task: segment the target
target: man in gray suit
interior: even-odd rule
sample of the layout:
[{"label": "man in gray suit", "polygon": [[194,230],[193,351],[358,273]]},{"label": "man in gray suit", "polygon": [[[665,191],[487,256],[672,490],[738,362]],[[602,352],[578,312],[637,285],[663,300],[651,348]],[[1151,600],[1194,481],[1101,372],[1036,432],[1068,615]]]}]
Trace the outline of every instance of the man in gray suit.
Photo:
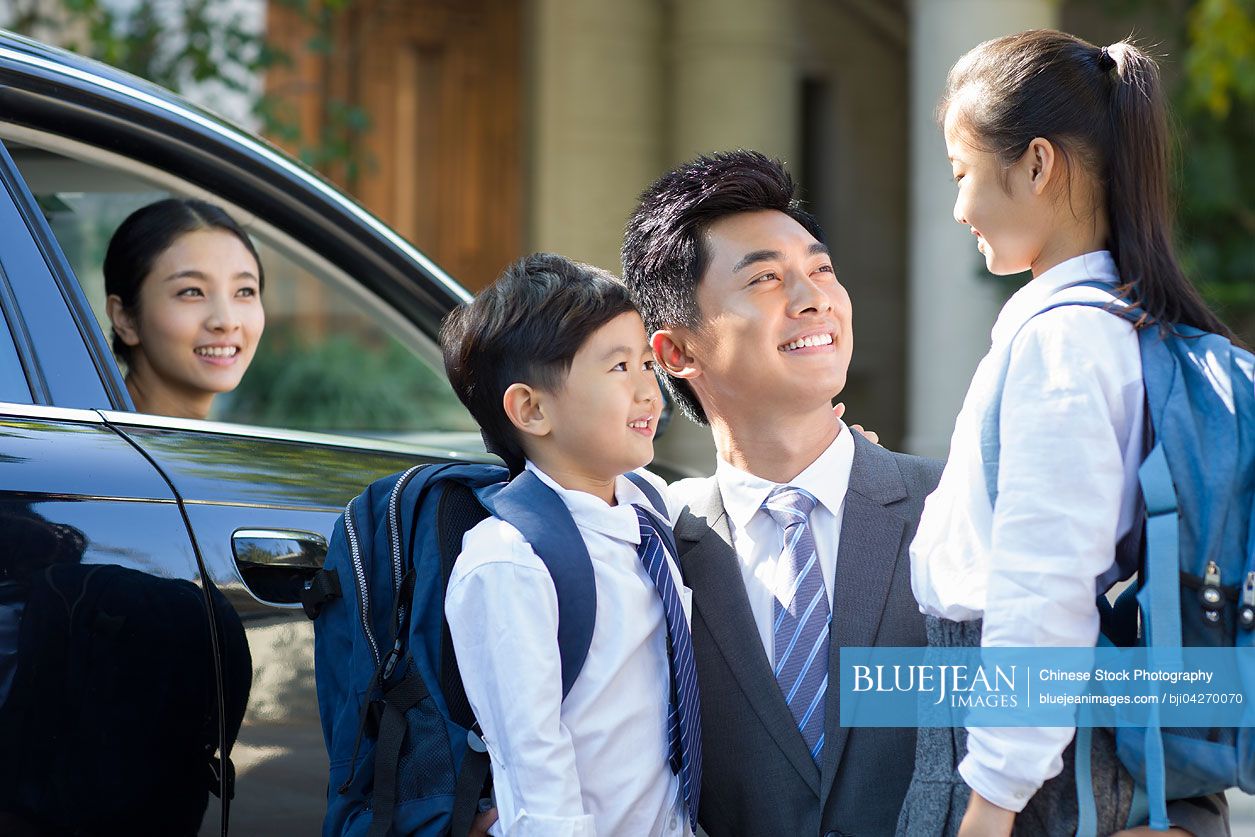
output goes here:
[{"label": "man in gray suit", "polygon": [[674,485],[674,496],[685,505],[675,524],[683,571],[693,594],[693,638],[702,698],[704,764],[699,821],[709,835],[892,835],[914,762],[915,730],[840,727],[837,664],[841,646],[917,646],[925,644],[923,622],[911,591],[908,553],[925,497],[936,486],[942,463],[886,451],[845,428],[830,405],[844,385],[852,348],[851,303],[837,277],[819,225],[797,206],[792,180],[782,166],[759,154],[742,151],[699,158],[663,176],[644,193],[629,222],[623,248],[623,275],[640,307],[668,388],[683,412],[712,429],[718,453],[717,475]]}]

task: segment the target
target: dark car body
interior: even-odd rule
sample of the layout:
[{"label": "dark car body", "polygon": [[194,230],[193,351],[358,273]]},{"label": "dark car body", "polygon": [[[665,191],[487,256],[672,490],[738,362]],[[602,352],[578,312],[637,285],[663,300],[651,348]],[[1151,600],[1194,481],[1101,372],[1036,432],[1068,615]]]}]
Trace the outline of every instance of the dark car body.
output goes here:
[{"label": "dark car body", "polygon": [[[137,172],[171,192],[207,196],[232,208],[279,240],[300,242],[302,254],[400,332],[432,342],[442,316],[468,294],[413,247],[330,185],[268,145],[150,84],[90,61],[0,32],[0,348],[0,520],[18,514],[81,533],[84,562],[120,564],[157,575],[215,584],[236,608],[246,627],[254,665],[252,696],[235,752],[239,780],[231,812],[232,832],[243,834],[309,834],[318,830],[326,793],[326,765],[313,686],[312,627],[297,604],[300,582],[316,569],[324,542],[347,501],[373,479],[420,462],[454,458],[489,459],[484,453],[451,451],[434,432],[426,446],[391,439],[136,414],[90,301],[28,180],[43,170],[50,183],[86,160],[97,176]],[[15,569],[17,557],[0,548],[0,585]],[[217,833],[218,810],[211,804],[201,833]],[[50,172],[39,168],[50,159],[65,166]],[[206,659],[219,672],[222,661]]]}]

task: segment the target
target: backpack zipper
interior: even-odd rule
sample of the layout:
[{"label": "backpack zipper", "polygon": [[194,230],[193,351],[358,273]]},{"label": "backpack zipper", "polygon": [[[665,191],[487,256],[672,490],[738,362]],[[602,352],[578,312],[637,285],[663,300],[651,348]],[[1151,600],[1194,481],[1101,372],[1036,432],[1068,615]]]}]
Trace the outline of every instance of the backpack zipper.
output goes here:
[{"label": "backpack zipper", "polygon": [[[425,466],[412,466],[396,481],[389,499],[388,514],[393,576],[393,590],[398,591],[401,586],[403,575],[401,548],[401,537],[399,525],[399,499],[404,487],[415,473]],[[404,624],[407,611],[406,603],[399,601],[395,629],[399,632],[400,626]]]},{"label": "backpack zipper", "polygon": [[377,671],[381,664],[381,655],[370,622],[370,598],[365,571],[353,517],[352,500],[346,507],[344,516],[346,533],[349,545],[352,566],[358,592],[360,617],[364,634],[371,649]]}]

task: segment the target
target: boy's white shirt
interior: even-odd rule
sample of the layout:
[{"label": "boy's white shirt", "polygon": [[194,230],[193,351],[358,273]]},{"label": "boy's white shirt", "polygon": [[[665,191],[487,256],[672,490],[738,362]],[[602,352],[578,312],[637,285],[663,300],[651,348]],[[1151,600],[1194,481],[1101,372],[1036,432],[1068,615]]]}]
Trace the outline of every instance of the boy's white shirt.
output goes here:
[{"label": "boy's white shirt", "polygon": [[[491,516],[467,532],[447,589],[445,611],[468,698],[483,731],[491,759],[499,820],[490,833],[505,835],[690,835],[677,776],[670,771],[666,736],[670,679],[663,608],[655,587],[638,559],[639,524],[631,504],[654,508],[637,486],[621,475],[615,483],[616,507],[584,492],[565,490],[528,461],[527,468],[557,492],[570,511],[592,558],[597,594],[596,620],[588,658],[564,702],[557,636],[558,606],[552,581],[544,565],[514,526]],[[690,622],[691,595],[670,555],[668,563]],[[655,475],[638,471],[666,498],[666,484]]]},{"label": "boy's white shirt", "polygon": [[[1142,454],[1143,390],[1138,337],[1128,322],[1100,309],[1072,306],[1041,314],[1019,330],[1028,319],[1055,300],[1111,298],[1098,290],[1066,287],[1086,279],[1117,280],[1112,254],[1102,251],[1070,259],[1029,282],[1007,302],[993,327],[990,351],[978,366],[956,423],[948,460],[937,490],[928,497],[917,533],[910,547],[913,590],[923,612],[953,620],[983,619],[983,647],[1095,646],[1098,633],[1095,582],[1113,564],[1115,544],[1134,524],[1139,494],[1137,471]],[[1062,770],[1062,753],[1075,734],[1072,728],[987,728],[969,728],[968,754],[958,769],[968,785],[998,806],[1019,812],[1041,785]],[[999,489],[996,516],[990,508],[980,449],[981,426],[1008,350],[1012,358],[1001,403]]]}]

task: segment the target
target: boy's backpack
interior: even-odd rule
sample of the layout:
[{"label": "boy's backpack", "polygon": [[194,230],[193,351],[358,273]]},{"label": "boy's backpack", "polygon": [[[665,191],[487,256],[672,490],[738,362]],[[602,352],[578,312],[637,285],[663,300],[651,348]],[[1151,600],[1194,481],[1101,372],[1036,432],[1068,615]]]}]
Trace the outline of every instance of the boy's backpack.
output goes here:
[{"label": "boy's backpack", "polygon": [[[240,728],[251,681],[251,662],[244,630],[237,614],[218,590],[108,564],[59,563],[44,567],[27,579],[7,582],[11,593],[20,585],[23,600],[13,684],[0,712],[0,735],[6,757],[0,760],[0,819],[6,827],[43,834],[138,835],[197,835],[211,793],[231,792],[230,747]],[[226,716],[220,720],[214,658],[221,650]],[[220,723],[224,727],[227,753],[219,758]],[[207,603],[213,604],[214,639]]]},{"label": "boy's backpack", "polygon": [[[1097,584],[1105,644],[1145,644],[1153,668],[1180,667],[1182,646],[1255,647],[1255,356],[1221,336],[1180,324],[1167,332],[1153,325],[1138,331],[1146,404],[1145,455],[1139,471],[1146,526],[1121,543],[1142,541],[1131,562],[1119,549],[1117,567]],[[1149,727],[1116,729],[1118,755],[1144,793],[1152,829],[1169,828],[1165,801],[1212,794],[1233,787],[1255,794],[1255,728],[1161,728],[1155,722]],[[1005,364],[982,428],[982,455],[991,504],[996,501],[999,451],[999,408],[1007,371]],[[1076,762],[1081,831],[1093,833],[1094,800],[1089,769],[1090,729],[1077,728]],[[1138,308],[1113,306],[1114,287],[1102,282],[1084,282],[1074,286],[1099,289],[1099,297],[1055,302],[1037,314],[1067,305],[1097,307],[1134,322],[1142,315]],[[1103,594],[1117,578],[1126,578],[1139,571],[1139,581],[1110,609]],[[1140,636],[1135,622],[1140,608],[1142,627]]]},{"label": "boy's backpack", "polygon": [[[465,835],[471,827],[488,774],[489,759],[462,684],[444,614],[445,590],[466,531],[491,514],[514,525],[544,563],[554,583],[560,615],[558,634],[564,698],[582,668],[592,637],[597,605],[592,563],[581,535],[560,497],[528,470],[508,482],[505,468],[482,464],[428,464],[377,480],[349,504],[333,530],[324,569],[307,584],[302,604],[315,623],[315,670],[320,713],[330,764],[327,811],[322,833],[327,836]],[[636,474],[628,475],[664,515],[666,508],[656,490]]]}]

